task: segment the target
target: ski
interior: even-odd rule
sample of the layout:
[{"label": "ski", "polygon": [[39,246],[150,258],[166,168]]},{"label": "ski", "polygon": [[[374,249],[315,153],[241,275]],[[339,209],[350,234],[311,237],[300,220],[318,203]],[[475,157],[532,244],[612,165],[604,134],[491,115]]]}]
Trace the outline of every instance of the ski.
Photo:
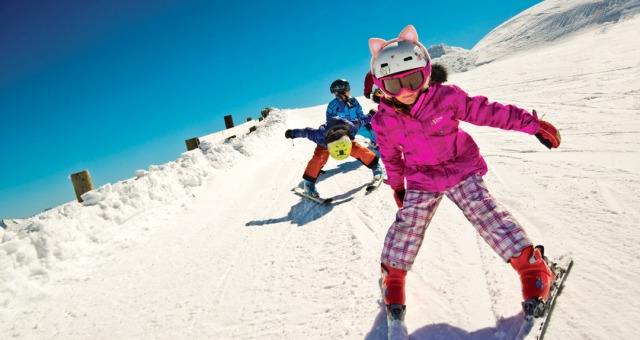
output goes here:
[{"label": "ski", "polygon": [[333,198],[324,198],[312,196],[305,193],[304,190],[298,187],[296,187],[292,188],[292,190],[295,194],[302,197],[315,202],[322,205],[329,205],[333,202]]},{"label": "ski", "polygon": [[380,179],[374,179],[366,186],[365,191],[367,195],[376,189],[382,184],[384,180],[383,177],[378,178]]},{"label": "ski", "polygon": [[550,266],[555,275],[555,279],[551,287],[550,292],[549,299],[544,306],[544,313],[541,317],[535,318],[531,315],[525,315],[524,322],[519,331],[516,337],[517,340],[542,340],[545,334],[557,297],[561,292],[565,281],[569,273],[573,263],[572,258],[567,256],[555,262],[551,262]]}]

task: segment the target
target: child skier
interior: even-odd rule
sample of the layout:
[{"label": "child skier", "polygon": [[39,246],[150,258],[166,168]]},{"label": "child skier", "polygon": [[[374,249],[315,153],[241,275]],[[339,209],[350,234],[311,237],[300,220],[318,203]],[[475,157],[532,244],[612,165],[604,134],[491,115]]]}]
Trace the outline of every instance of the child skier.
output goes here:
[{"label": "child skier", "polygon": [[371,99],[371,96],[373,92],[373,77],[371,71],[368,71],[366,75],[365,75],[363,91],[364,95],[366,98]]},{"label": "child skier", "polygon": [[377,88],[374,89],[373,77],[371,71],[368,71],[366,75],[365,74],[364,85],[364,96],[369,99],[371,99],[374,103],[379,104],[380,100],[383,96],[381,91]]},{"label": "child skier", "polygon": [[362,108],[356,98],[350,96],[350,85],[348,81],[344,79],[336,79],[330,86],[330,92],[336,97],[327,105],[326,116],[326,120],[339,117],[350,121],[356,128],[357,133],[367,138],[375,145],[375,136],[369,123],[370,119],[363,114]]},{"label": "child skier", "polygon": [[363,164],[372,170],[374,179],[380,179],[382,175],[382,168],[379,163],[379,159],[372,151],[353,140],[357,130],[355,126],[350,122],[341,118],[329,118],[327,123],[320,126],[316,129],[311,128],[299,129],[289,129],[285,131],[285,138],[307,138],[317,144],[312,158],[308,163],[303,175],[305,193],[314,197],[320,197],[315,187],[315,183],[321,170],[328,160],[329,155],[338,160],[343,160],[350,156],[357,159]]},{"label": "child skier", "polygon": [[412,265],[423,240],[425,232],[441,199],[445,195],[458,206],[484,239],[504,261],[509,263],[518,273],[522,284],[523,306],[527,315],[539,309],[548,296],[553,274],[545,260],[542,246],[534,247],[521,226],[489,193],[481,177],[487,172],[487,166],[471,136],[459,128],[459,120],[479,125],[524,132],[536,136],[547,148],[557,148],[560,143],[560,135],[553,125],[518,107],[492,102],[481,96],[471,97],[457,86],[440,84],[446,80],[446,72],[443,67],[433,68],[427,50],[419,41],[415,28],[410,25],[403,29],[398,38],[388,41],[376,38],[370,39],[371,69],[375,85],[383,91],[384,96],[372,121],[383,163],[399,210],[386,236],[381,257],[383,298],[387,307],[390,337],[394,333],[406,338],[406,328],[403,323],[405,311],[405,275]]}]

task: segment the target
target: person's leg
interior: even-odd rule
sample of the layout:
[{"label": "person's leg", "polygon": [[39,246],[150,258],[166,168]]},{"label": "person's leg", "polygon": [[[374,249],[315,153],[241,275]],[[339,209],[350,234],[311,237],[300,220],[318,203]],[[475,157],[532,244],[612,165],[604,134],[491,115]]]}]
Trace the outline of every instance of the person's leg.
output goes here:
[{"label": "person's leg", "polygon": [[411,267],[420,248],[427,228],[442,198],[442,194],[411,190],[408,190],[404,198],[403,207],[398,210],[395,220],[387,232],[381,257],[382,269],[382,285],[385,304],[390,305],[405,305],[404,280],[406,273]]},{"label": "person's leg", "polygon": [[372,144],[375,145],[375,140],[376,142],[375,136],[373,130],[364,126],[363,126],[358,130],[357,134],[369,139]]},{"label": "person's leg", "polygon": [[368,148],[361,145],[358,142],[354,141],[352,143],[351,156],[357,159],[366,166],[372,170],[374,180],[381,179],[383,175],[383,169],[380,163],[377,155]]},{"label": "person's leg", "polygon": [[314,151],[314,155],[308,163],[303,175],[304,179],[315,183],[322,169],[327,162],[329,155],[329,153],[327,149],[319,145],[317,145]]},{"label": "person's leg", "polygon": [[495,200],[488,191],[481,176],[479,175],[472,175],[447,191],[447,197],[453,201],[463,212],[466,217],[479,233],[485,241],[506,263],[515,255],[519,255],[524,248],[531,246],[531,242],[523,229],[516,219]]},{"label": "person's leg", "polygon": [[543,299],[547,298],[553,275],[538,249],[534,249],[524,230],[514,217],[497,202],[490,194],[480,175],[473,175],[447,191],[447,195],[463,212],[482,237],[505,262],[510,262],[512,266],[519,274],[521,279],[523,296],[525,300],[539,297]]},{"label": "person's leg", "polygon": [[373,152],[368,148],[361,145],[356,141],[352,141],[352,146],[350,156],[351,156],[357,159],[363,164],[372,170],[376,169],[379,165],[379,159],[374,152]]}]

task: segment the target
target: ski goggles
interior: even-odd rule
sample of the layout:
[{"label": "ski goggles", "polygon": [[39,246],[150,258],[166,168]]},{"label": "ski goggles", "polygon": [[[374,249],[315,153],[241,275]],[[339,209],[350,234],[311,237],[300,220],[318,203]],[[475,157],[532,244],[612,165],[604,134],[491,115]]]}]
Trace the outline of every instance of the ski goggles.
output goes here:
[{"label": "ski goggles", "polygon": [[428,78],[427,68],[419,68],[384,77],[379,80],[380,87],[383,91],[392,96],[399,96],[403,91],[412,92],[420,91],[425,84]]},{"label": "ski goggles", "polygon": [[350,91],[350,86],[348,85],[344,86],[337,86],[331,89],[331,91],[334,95],[341,94],[345,94],[345,93]]}]

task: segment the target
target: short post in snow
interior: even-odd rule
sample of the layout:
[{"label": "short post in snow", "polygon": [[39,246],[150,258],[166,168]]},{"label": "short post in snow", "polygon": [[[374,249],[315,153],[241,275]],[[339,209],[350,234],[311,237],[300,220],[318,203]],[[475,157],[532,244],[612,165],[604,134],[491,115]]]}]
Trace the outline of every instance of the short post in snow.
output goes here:
[{"label": "short post in snow", "polygon": [[82,203],[83,201],[81,197],[84,193],[88,192],[94,189],[93,186],[92,179],[90,175],[88,170],[84,170],[70,175],[71,180],[73,185],[76,196],[78,202]]},{"label": "short post in snow", "polygon": [[261,111],[261,115],[263,118],[267,118],[269,114],[272,110],[272,108],[266,107],[268,108],[263,108]]},{"label": "short post in snow", "polygon": [[197,137],[196,137],[189,139],[185,140],[187,151],[190,151],[198,148],[200,144],[199,138]]},{"label": "short post in snow", "polygon": [[[234,125],[232,115],[226,115],[225,117],[224,115],[225,127],[227,129],[229,129],[234,127]],[[233,135],[226,138],[226,141],[228,141],[236,137],[237,136]]]},{"label": "short post in snow", "polygon": [[[249,134],[257,130],[257,126],[256,125],[249,127]],[[247,117],[246,120],[246,122],[250,122],[254,120],[250,117]]]},{"label": "short post in snow", "polygon": [[229,129],[234,127],[233,119],[232,115],[228,115],[224,116],[225,125],[226,129]]}]

